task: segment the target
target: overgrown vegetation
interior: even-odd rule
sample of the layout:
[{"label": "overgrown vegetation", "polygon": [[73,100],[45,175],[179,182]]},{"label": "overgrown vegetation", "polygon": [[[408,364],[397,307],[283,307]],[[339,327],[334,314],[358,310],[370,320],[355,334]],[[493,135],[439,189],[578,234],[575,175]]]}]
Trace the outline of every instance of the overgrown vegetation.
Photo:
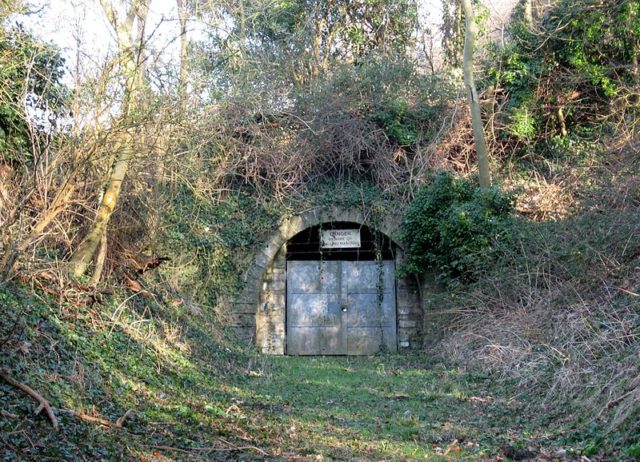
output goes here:
[{"label": "overgrown vegetation", "polygon": [[[640,247],[640,177],[638,125],[640,3],[636,0],[535,2],[531,23],[516,10],[503,46],[491,45],[477,73],[486,133],[499,186],[484,194],[476,186],[476,159],[469,114],[460,92],[459,69],[464,18],[459,0],[446,0],[443,67],[429,53],[414,1],[200,2],[195,10],[179,1],[191,21],[200,21],[210,36],[195,43],[182,33],[180,63],[166,66],[154,43],[144,0],[122,2],[133,18],[126,31],[132,44],[88,66],[76,62],[75,88],[64,87],[62,54],[17,27],[2,23],[0,38],[0,368],[49,398],[62,425],[63,435],[51,433],[44,417],[31,416],[32,403],[13,386],[0,383],[0,453],[6,460],[159,460],[368,458],[374,460],[527,458],[630,460],[640,458],[640,342]],[[282,219],[313,207],[362,208],[373,226],[388,216],[406,215],[402,235],[408,259],[405,271],[421,277],[436,272],[443,291],[428,294],[430,310],[424,356],[324,359],[259,358],[225,329],[227,309],[241,289],[253,254]],[[95,251],[79,277],[69,277],[68,264],[96,223],[109,183],[121,186]],[[119,156],[128,162],[124,178],[112,180]],[[421,32],[425,56],[412,59]],[[122,428],[112,426],[131,409]]]},{"label": "overgrown vegetation", "polygon": [[421,190],[408,207],[403,225],[402,240],[405,244],[407,263],[404,271],[419,275],[434,271],[442,280],[459,279],[468,279],[495,264],[489,251],[498,241],[504,238],[512,224],[510,215],[513,210],[512,197],[495,188],[486,192],[468,180],[455,178],[450,174],[438,174],[430,184]]},{"label": "overgrown vegetation", "polygon": [[[374,460],[493,460],[497,457],[547,456],[560,458],[581,453],[583,441],[563,442],[562,433],[570,430],[568,421],[550,433],[545,420],[514,420],[513,415],[524,411],[526,398],[509,384],[496,385],[489,375],[480,372],[468,373],[449,365],[433,362],[420,355],[338,358],[265,358],[236,348],[206,311],[192,303],[158,303],[139,297],[127,303],[118,294],[108,303],[80,307],[69,301],[56,301],[37,292],[12,286],[1,290],[0,299],[9,309],[0,321],[0,340],[10,337],[0,363],[27,384],[38,384],[38,390],[50,399],[63,430],[54,433],[44,416],[27,417],[34,406],[29,398],[1,382],[0,456],[2,460],[247,460],[307,460],[368,458]],[[122,428],[115,427],[116,421],[126,415]]]},{"label": "overgrown vegetation", "polygon": [[596,140],[604,134],[625,136],[625,131],[633,130],[637,116],[638,50],[640,35],[639,3],[634,0],[625,0],[615,2],[559,1],[545,12],[545,17],[530,28],[520,21],[514,21],[511,27],[513,38],[509,44],[491,55],[498,63],[488,67],[488,83],[497,91],[495,105],[501,110],[495,121],[500,130],[497,143],[507,143],[502,148],[511,155],[522,156],[533,153],[549,157],[566,142],[563,138],[572,137],[581,140]]},{"label": "overgrown vegetation", "polygon": [[[501,175],[517,190],[516,210],[529,219],[505,220],[504,239],[491,241],[481,256],[492,264],[474,266],[465,284],[448,284],[448,289],[432,301],[448,330],[431,347],[445,357],[453,358],[471,370],[489,371],[508,383],[515,379],[530,401],[530,413],[542,408],[551,420],[571,414],[576,430],[567,440],[580,440],[585,455],[597,455],[615,446],[627,457],[637,457],[640,402],[638,375],[638,297],[640,286],[638,239],[640,224],[637,219],[640,202],[636,104],[629,104],[638,92],[635,51],[639,36],[636,23],[638,2],[558,2],[532,27],[516,21],[512,26],[513,40],[498,52],[500,59],[488,68],[488,84],[496,97],[487,113],[491,120],[493,153],[502,156]],[[455,227],[457,218],[448,216],[445,225]]]}]

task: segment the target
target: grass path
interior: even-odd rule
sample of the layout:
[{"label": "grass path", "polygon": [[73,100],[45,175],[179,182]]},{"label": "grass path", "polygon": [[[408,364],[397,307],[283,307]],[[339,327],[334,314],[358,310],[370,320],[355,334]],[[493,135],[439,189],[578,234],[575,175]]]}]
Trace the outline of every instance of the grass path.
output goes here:
[{"label": "grass path", "polygon": [[535,455],[539,450],[528,450],[531,437],[540,445],[540,435],[533,434],[527,422],[518,417],[521,405],[515,397],[508,395],[495,396],[488,377],[468,374],[439,365],[429,366],[426,358],[419,356],[378,356],[374,357],[290,357],[264,358],[260,364],[248,372],[248,381],[236,389],[237,393],[235,411],[254,441],[275,459],[291,460],[494,460],[504,453],[516,459]]},{"label": "grass path", "polygon": [[[229,374],[221,377],[219,369],[203,365],[148,375],[120,385],[112,377],[106,399],[115,406],[109,410],[101,403],[101,415],[113,421],[128,407],[134,410],[123,429],[107,428],[83,421],[60,411],[61,433],[53,432],[44,418],[26,417],[16,425],[14,419],[31,404],[27,398],[0,384],[0,401],[7,403],[0,439],[0,460],[77,461],[117,461],[126,460],[148,462],[224,460],[231,461],[305,461],[524,460],[552,461],[560,459],[544,455],[554,452],[543,448],[549,443],[557,447],[558,427],[551,436],[521,415],[522,404],[510,389],[496,387],[488,376],[467,373],[441,364],[433,364],[423,355],[366,357],[279,357],[237,356],[235,365],[229,363]],[[85,408],[88,415],[99,410],[95,407],[84,405],[78,389],[66,392],[58,385],[47,391],[76,398],[75,409]],[[121,357],[124,376],[131,377],[130,358]],[[66,407],[71,402],[68,398],[53,404]],[[246,367],[238,366],[237,360],[247,360]]]}]

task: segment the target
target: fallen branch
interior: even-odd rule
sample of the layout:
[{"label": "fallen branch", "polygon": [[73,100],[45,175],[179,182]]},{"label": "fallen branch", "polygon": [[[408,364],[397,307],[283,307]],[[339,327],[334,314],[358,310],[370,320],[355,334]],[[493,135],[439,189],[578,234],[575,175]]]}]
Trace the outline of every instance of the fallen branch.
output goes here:
[{"label": "fallen branch", "polygon": [[229,446],[230,446],[229,450],[245,450],[250,449],[254,450],[264,456],[268,456],[269,454],[263,450],[255,446],[250,446],[250,445],[239,447],[236,446],[222,437],[219,437],[218,440]]},{"label": "fallen branch", "polygon": [[19,417],[16,415],[11,413],[4,410],[0,410],[0,416],[4,417],[5,418],[16,419]]},{"label": "fallen branch", "polygon": [[235,446],[227,448],[201,447],[196,447],[188,449],[184,449],[170,446],[157,446],[155,445],[150,448],[161,450],[174,451],[183,453],[198,452],[229,452],[249,450],[253,450],[264,456],[268,456],[268,453],[259,448],[252,446],[241,446],[237,447]]},{"label": "fallen branch", "polygon": [[121,429],[126,419],[132,411],[131,409],[126,411],[124,415],[123,415],[115,422],[110,421],[102,418],[89,415],[71,410],[66,410],[71,414],[76,417],[80,418],[82,420],[93,423],[96,423],[103,426],[114,428]]},{"label": "fallen branch", "polygon": [[623,288],[619,287],[618,290],[622,291],[622,292],[632,296],[639,297],[640,297],[640,294],[637,293]]},{"label": "fallen branch", "polygon": [[0,377],[9,384],[19,389],[31,397],[39,403],[39,407],[35,410],[35,415],[37,415],[44,409],[51,423],[55,430],[58,430],[59,426],[58,422],[48,401],[41,395],[25,384],[17,381],[10,376],[6,370],[0,370]]},{"label": "fallen branch", "polygon": [[635,393],[639,393],[640,383],[640,375],[635,378],[627,388],[624,393],[616,398],[611,399],[599,412],[596,417],[600,417],[603,413],[612,407],[618,404],[630,396]]}]

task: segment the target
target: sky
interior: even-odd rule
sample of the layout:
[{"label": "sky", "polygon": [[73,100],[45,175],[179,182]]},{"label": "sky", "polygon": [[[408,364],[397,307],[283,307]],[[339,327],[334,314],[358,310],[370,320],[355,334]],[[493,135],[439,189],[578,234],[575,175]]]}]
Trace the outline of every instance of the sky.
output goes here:
[{"label": "sky", "polygon": [[[114,46],[114,41],[111,30],[97,0],[31,0],[32,10],[39,13],[24,16],[19,19],[40,38],[54,43],[60,47],[67,61],[71,76],[75,75],[77,56],[84,67],[79,69],[82,73],[89,72],[91,67],[99,68]],[[151,0],[147,30],[153,32],[152,42],[155,49],[159,51],[165,62],[177,61],[178,51],[178,24],[175,0]],[[496,31],[508,19],[515,0],[483,0],[483,4],[491,10],[490,28]],[[418,0],[422,17],[426,18],[435,31],[441,20],[441,0]],[[190,25],[191,38],[197,38],[201,26],[193,20]]]}]

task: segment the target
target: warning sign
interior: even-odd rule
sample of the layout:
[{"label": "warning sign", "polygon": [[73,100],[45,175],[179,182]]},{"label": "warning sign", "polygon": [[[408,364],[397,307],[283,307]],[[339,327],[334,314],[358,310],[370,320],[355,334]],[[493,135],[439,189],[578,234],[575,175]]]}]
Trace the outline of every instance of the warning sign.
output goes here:
[{"label": "warning sign", "polygon": [[331,249],[332,248],[361,248],[360,229],[343,229],[341,230],[322,230],[321,235],[321,248]]}]

